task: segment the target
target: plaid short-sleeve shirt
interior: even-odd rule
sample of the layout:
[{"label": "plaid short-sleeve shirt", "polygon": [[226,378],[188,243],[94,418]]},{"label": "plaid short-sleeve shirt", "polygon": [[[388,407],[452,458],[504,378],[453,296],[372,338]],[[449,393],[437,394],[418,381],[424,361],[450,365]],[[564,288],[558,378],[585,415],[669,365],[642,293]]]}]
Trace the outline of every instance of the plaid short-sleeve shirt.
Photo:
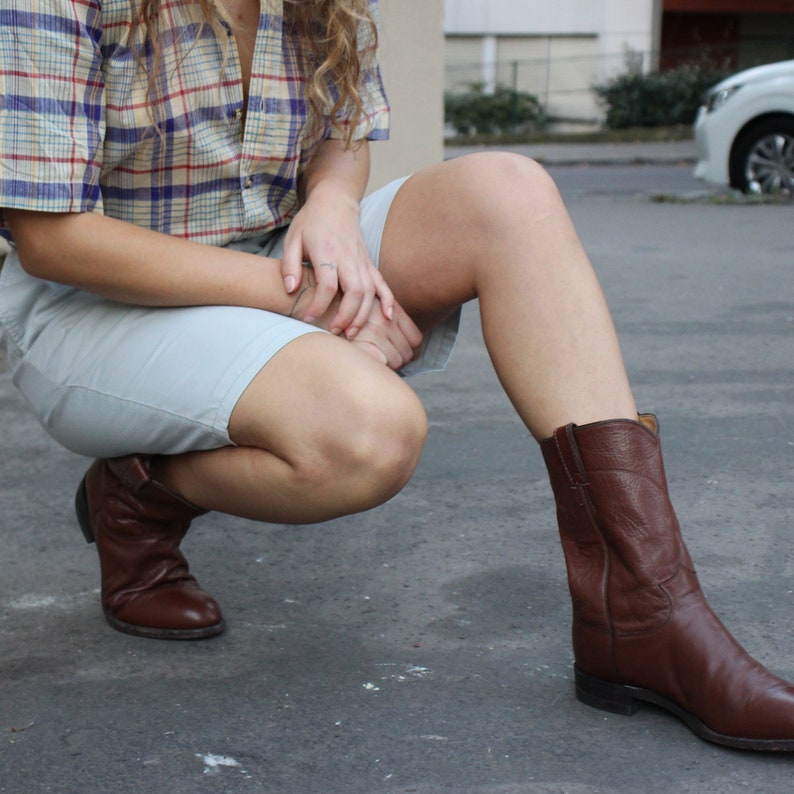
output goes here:
[{"label": "plaid short-sleeve shirt", "polygon": [[[247,108],[244,104],[240,65],[232,33],[224,24],[222,37],[201,21],[191,0],[163,0],[159,17],[163,46],[156,107],[147,107],[148,76],[142,72],[130,35],[132,16],[130,0],[0,0],[0,206],[54,212],[98,212],[152,229],[210,244],[223,244],[285,225],[297,209],[297,180],[314,144],[327,137],[345,135],[326,121],[310,139],[308,111],[297,43],[285,31],[282,0],[262,3]],[[382,139],[388,137],[388,106],[376,63],[363,76],[367,103],[357,138]],[[358,40],[363,53],[374,45],[364,26]],[[0,213],[0,233],[9,236]],[[153,117],[160,124],[161,134],[152,125]],[[376,0],[369,0],[376,14]]]}]

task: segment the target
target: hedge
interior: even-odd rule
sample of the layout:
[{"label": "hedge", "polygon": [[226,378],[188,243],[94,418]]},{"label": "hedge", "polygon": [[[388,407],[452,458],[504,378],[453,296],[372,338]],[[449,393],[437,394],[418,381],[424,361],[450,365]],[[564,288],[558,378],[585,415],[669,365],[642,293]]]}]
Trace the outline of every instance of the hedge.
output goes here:
[{"label": "hedge", "polygon": [[636,70],[631,70],[605,83],[593,86],[600,103],[606,110],[606,126],[611,129],[620,129],[632,127],[650,127],[693,123],[706,91],[730,73],[709,64],[691,63],[668,71],[643,73]]},{"label": "hedge", "polygon": [[546,117],[536,96],[500,85],[491,93],[487,93],[481,84],[472,84],[467,92],[446,92],[444,97],[445,107],[445,121],[460,135],[526,132],[542,128],[546,123]]}]

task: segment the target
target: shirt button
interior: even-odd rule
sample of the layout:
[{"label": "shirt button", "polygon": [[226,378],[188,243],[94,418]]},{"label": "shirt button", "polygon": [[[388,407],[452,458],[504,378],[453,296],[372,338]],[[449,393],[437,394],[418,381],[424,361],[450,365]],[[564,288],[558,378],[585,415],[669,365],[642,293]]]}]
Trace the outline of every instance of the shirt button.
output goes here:
[{"label": "shirt button", "polygon": [[246,179],[244,183],[244,187],[247,189],[251,188],[253,184],[253,179],[250,177],[246,178]]},{"label": "shirt button", "polygon": [[234,113],[234,119],[239,121],[242,117],[242,111],[241,109],[237,109]]}]

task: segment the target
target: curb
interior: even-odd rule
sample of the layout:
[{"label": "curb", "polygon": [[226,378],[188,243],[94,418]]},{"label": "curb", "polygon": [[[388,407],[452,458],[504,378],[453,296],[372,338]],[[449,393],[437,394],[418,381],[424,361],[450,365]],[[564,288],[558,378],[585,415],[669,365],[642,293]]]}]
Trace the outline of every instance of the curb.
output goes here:
[{"label": "curb", "polygon": [[578,143],[528,144],[460,146],[447,145],[444,150],[444,159],[451,159],[468,154],[486,151],[503,151],[521,154],[529,157],[546,166],[586,166],[679,165],[694,165],[698,160],[694,140],[654,143],[606,143],[582,144]]}]

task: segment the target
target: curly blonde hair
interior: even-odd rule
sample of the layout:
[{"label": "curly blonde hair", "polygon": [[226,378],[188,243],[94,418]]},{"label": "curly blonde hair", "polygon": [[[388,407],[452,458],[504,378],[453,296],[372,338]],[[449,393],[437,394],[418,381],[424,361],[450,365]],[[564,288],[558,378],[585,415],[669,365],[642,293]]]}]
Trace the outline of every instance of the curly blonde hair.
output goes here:
[{"label": "curly blonde hair", "polygon": [[[366,115],[362,75],[374,62],[378,38],[376,24],[370,12],[368,0],[284,0],[285,23],[298,39],[302,53],[307,102],[315,125],[322,126],[327,118],[333,126],[344,132],[346,145],[352,146],[357,127]],[[162,0],[130,0],[133,6],[133,33],[140,27],[144,32],[144,45],[150,47],[151,59],[149,69],[149,95],[152,105],[156,99],[161,52],[158,36],[158,20]],[[220,32],[219,14],[227,23],[231,24],[221,4],[216,5],[212,0],[185,0],[199,10],[204,23]],[[359,38],[362,27],[369,32],[368,46],[361,48]],[[346,113],[345,124],[340,123],[339,118],[344,109]]]}]

